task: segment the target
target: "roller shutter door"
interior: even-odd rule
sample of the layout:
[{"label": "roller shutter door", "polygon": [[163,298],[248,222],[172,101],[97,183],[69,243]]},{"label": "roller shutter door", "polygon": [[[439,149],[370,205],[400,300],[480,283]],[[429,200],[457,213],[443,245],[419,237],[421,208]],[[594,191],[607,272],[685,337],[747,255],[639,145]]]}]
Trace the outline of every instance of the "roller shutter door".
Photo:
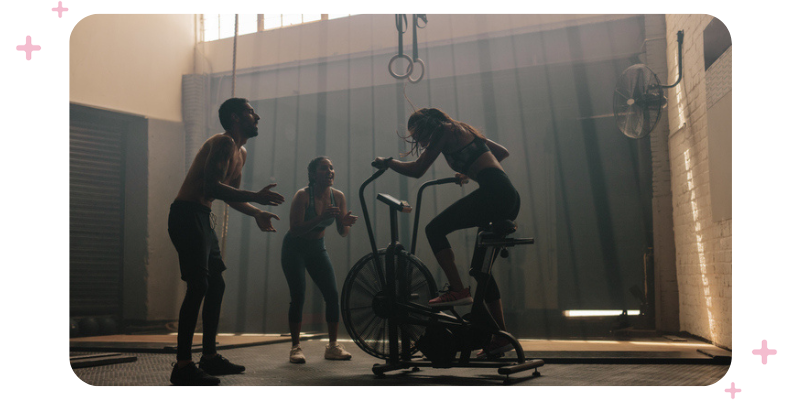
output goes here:
[{"label": "roller shutter door", "polygon": [[83,121],[72,120],[70,131],[70,311],[72,317],[106,315],[121,316],[122,288],[125,149],[123,131],[112,126],[96,125]]}]

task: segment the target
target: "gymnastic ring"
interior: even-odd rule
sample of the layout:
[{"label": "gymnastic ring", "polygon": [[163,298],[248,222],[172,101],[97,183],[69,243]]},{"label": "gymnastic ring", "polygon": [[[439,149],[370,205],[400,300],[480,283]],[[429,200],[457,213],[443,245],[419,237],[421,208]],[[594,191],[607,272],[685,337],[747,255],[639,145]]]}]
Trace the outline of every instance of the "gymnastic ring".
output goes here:
[{"label": "gymnastic ring", "polygon": [[[427,18],[425,14],[422,14],[422,16],[417,18],[415,21],[416,26],[421,29],[424,29],[427,25]],[[421,20],[425,22],[425,24],[424,26],[420,26],[419,24],[419,20]]]},{"label": "gymnastic ring", "polygon": [[417,79],[412,79],[410,74],[409,73],[408,80],[412,83],[416,83],[420,81],[423,77],[425,73],[425,65],[422,59],[417,59],[417,60],[413,62],[419,62],[420,65],[422,69],[422,71],[420,75]]},{"label": "gymnastic ring", "polygon": [[[398,79],[404,79],[410,76],[413,71],[413,66],[414,62],[408,55],[404,54],[395,54],[391,59],[388,65],[388,70],[392,76]],[[408,59],[409,65],[405,74],[401,75],[394,73],[392,66],[393,62],[398,58],[403,58]]]}]

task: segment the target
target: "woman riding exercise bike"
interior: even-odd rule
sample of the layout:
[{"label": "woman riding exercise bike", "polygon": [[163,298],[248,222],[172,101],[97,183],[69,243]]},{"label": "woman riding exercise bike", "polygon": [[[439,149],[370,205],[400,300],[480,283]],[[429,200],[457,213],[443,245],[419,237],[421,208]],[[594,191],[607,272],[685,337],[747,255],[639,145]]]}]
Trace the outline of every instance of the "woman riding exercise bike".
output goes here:
[{"label": "woman riding exercise bike", "polygon": [[[468,182],[468,178],[478,182],[479,188],[453,204],[436,216],[426,227],[426,235],[436,259],[449,281],[449,290],[428,302],[431,307],[447,307],[473,304],[469,287],[464,287],[455,264],[454,253],[446,237],[449,233],[462,229],[487,226],[490,222],[504,219],[513,220],[517,217],[520,207],[520,197],[499,162],[510,155],[506,148],[488,139],[472,126],[453,119],[437,108],[422,108],[413,113],[408,120],[409,137],[412,148],[406,155],[413,153],[419,157],[414,161],[406,162],[381,157],[375,158],[375,163],[404,175],[416,178],[421,178],[441,153],[462,183]],[[505,330],[502,304],[496,281],[491,277],[485,298],[489,311],[502,330]],[[506,338],[495,336],[478,357],[498,357],[514,347]]]}]

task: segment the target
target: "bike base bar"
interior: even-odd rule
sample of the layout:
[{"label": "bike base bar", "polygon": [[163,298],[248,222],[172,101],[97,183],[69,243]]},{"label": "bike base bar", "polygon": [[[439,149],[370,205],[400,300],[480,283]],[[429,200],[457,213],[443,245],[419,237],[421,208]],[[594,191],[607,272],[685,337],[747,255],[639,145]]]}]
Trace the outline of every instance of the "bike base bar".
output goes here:
[{"label": "bike base bar", "polygon": [[514,239],[492,240],[487,240],[483,241],[478,244],[479,247],[512,247],[517,245],[534,244],[534,238],[521,238],[519,239]]},{"label": "bike base bar", "polygon": [[515,361],[504,362],[502,361],[471,358],[468,363],[455,362],[448,364],[440,364],[429,361],[400,361],[396,363],[374,364],[372,369],[373,373],[380,374],[391,371],[415,367],[451,368],[456,367],[483,368],[498,368],[498,373],[504,375],[508,375],[540,367],[545,364],[543,360],[539,359],[534,359],[526,360],[524,363],[520,364]]}]

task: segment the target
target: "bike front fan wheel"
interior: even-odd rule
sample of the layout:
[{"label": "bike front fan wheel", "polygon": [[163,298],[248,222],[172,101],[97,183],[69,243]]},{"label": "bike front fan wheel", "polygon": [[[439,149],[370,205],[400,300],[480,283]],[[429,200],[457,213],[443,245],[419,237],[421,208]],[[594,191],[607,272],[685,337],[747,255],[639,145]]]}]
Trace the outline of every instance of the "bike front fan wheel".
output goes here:
[{"label": "bike front fan wheel", "polygon": [[[357,346],[367,353],[377,358],[388,359],[390,351],[389,342],[400,338],[389,338],[389,318],[394,317],[395,307],[388,302],[385,264],[386,258],[386,249],[380,249],[377,259],[373,253],[366,255],[355,264],[346,277],[341,295],[341,314],[346,330]],[[428,301],[436,296],[437,292],[435,281],[429,271],[418,258],[404,251],[394,255],[397,277],[393,282],[398,299],[428,307]],[[405,324],[398,324],[398,331],[409,340],[411,355],[417,351],[416,342],[425,331],[425,326]],[[408,287],[404,292],[401,288],[403,280]],[[404,276],[405,280],[399,279]]]}]

